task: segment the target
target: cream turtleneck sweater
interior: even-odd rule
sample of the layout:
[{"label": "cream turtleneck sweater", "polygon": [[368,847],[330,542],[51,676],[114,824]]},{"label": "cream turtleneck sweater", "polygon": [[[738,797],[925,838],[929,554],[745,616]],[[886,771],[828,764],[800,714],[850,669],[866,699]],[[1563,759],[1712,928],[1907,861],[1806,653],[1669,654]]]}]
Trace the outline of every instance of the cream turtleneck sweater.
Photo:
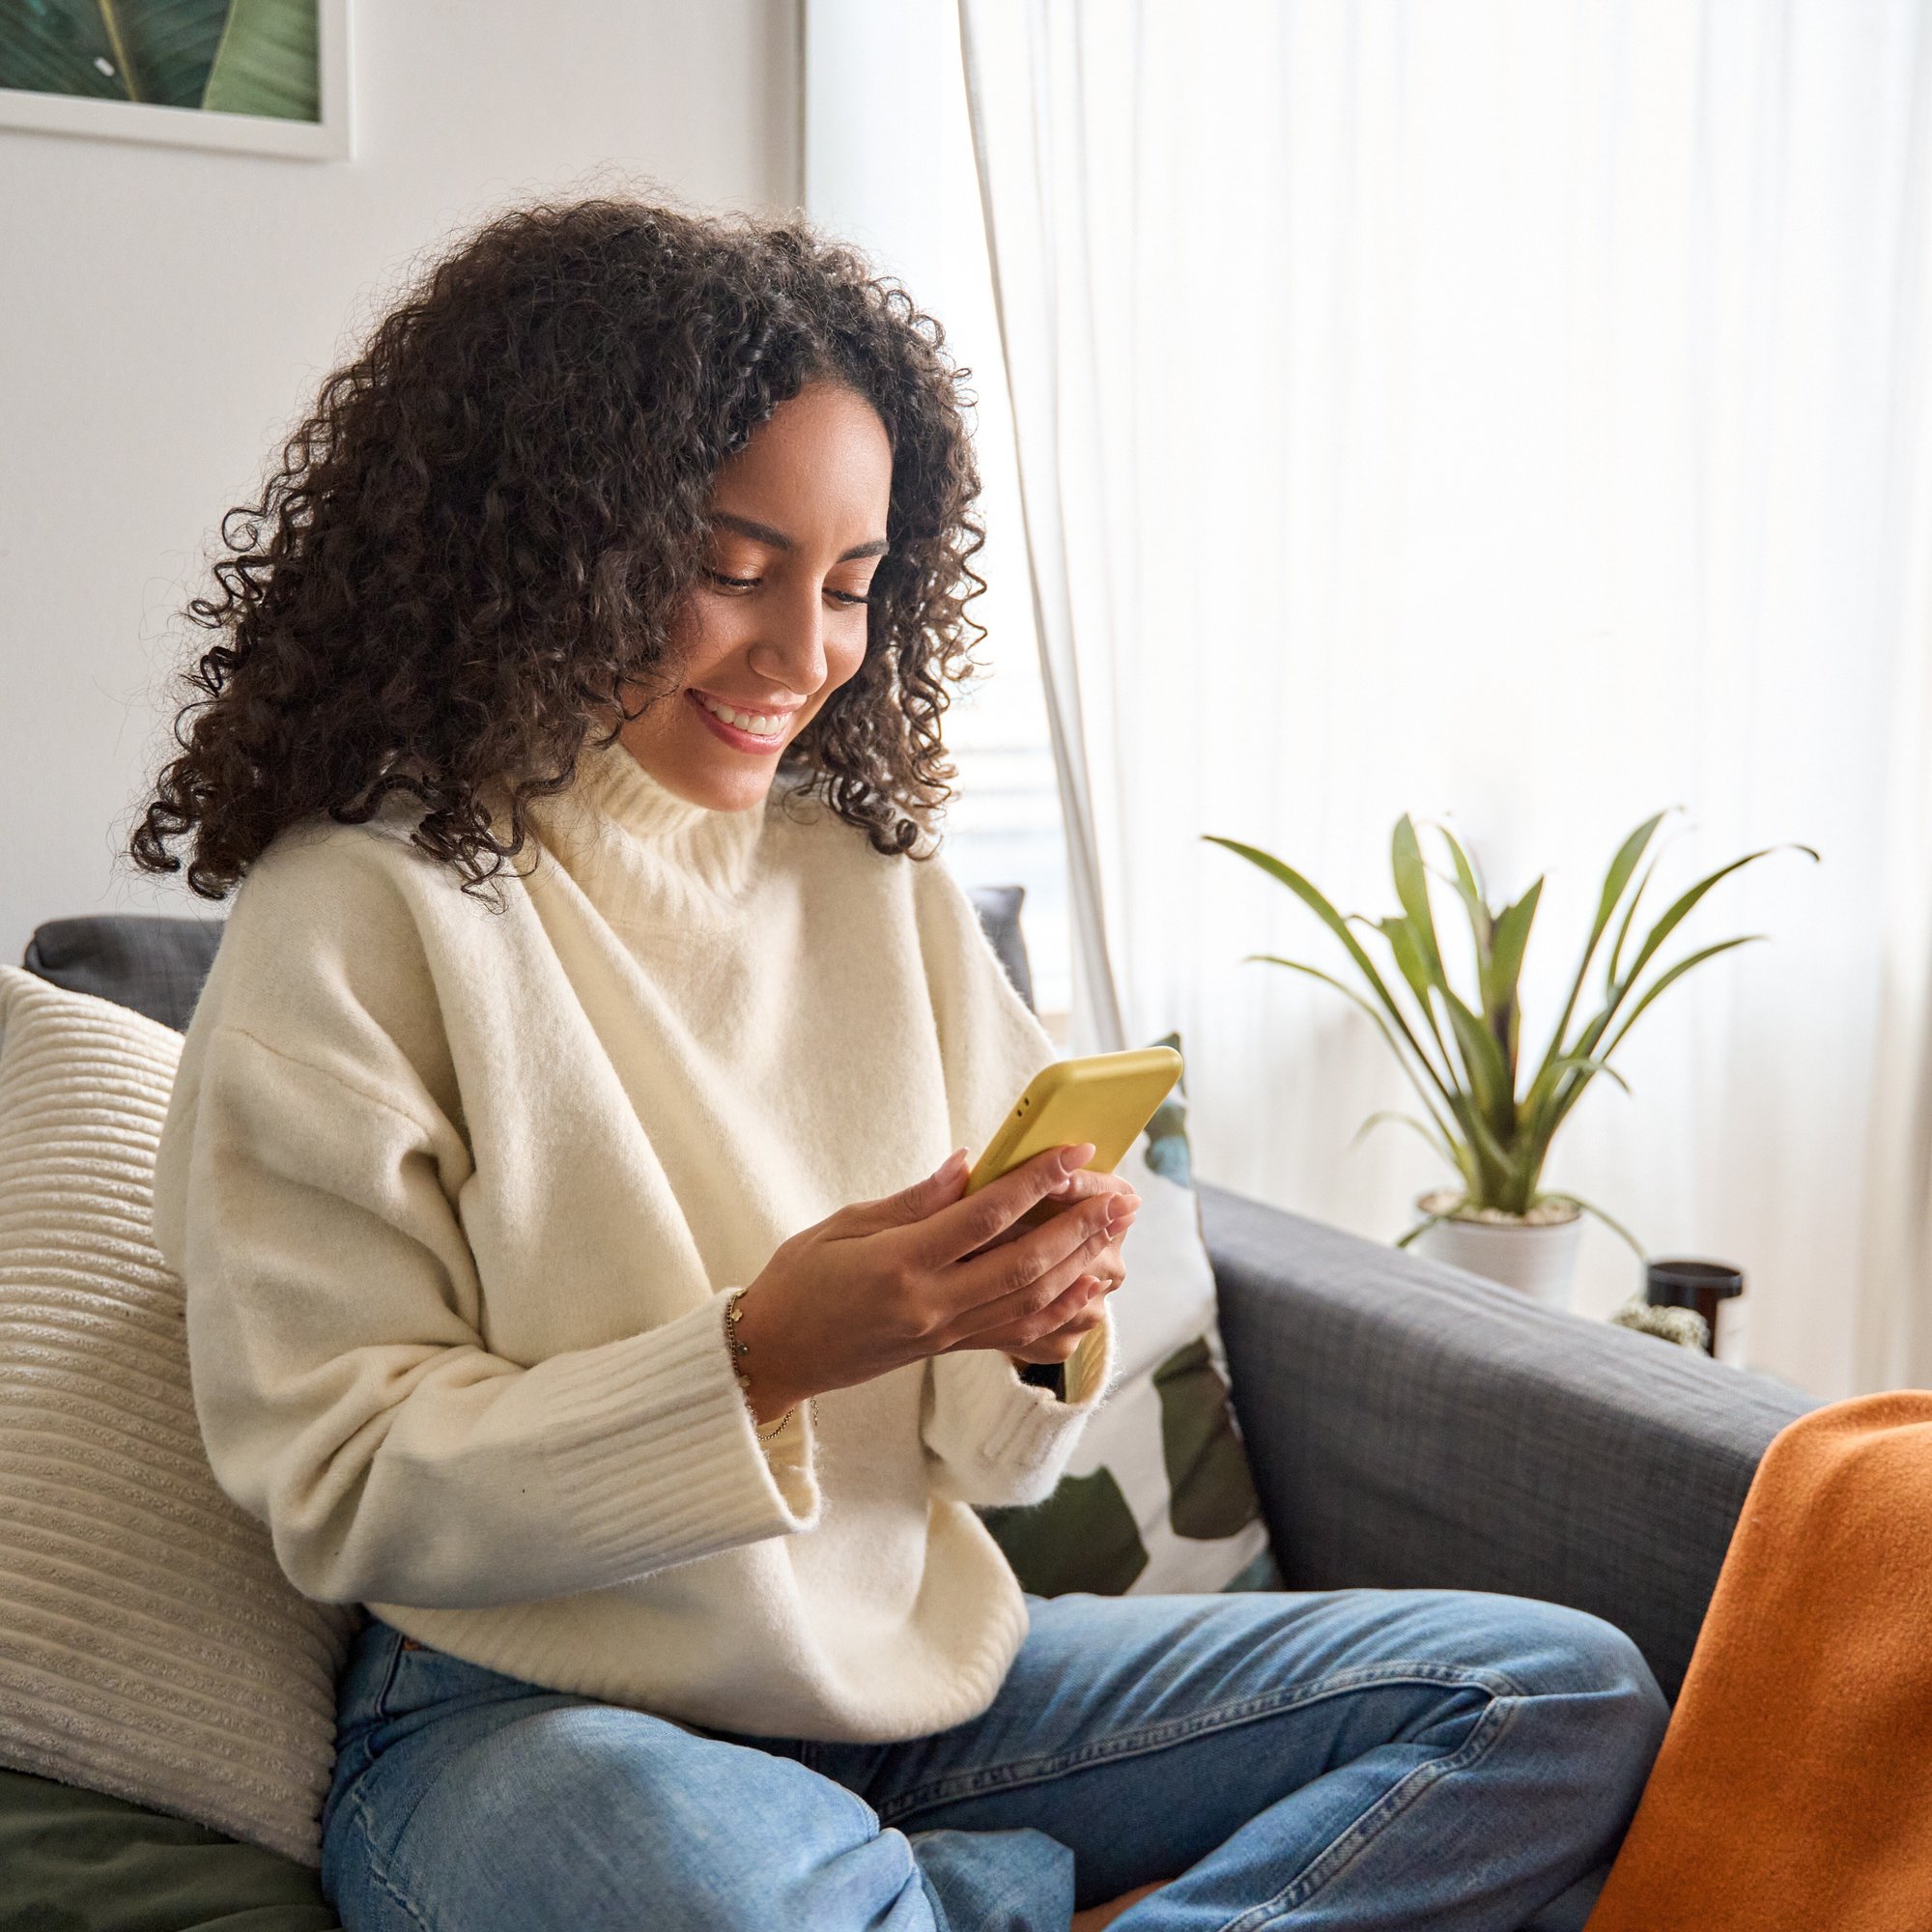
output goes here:
[{"label": "cream turtleneck sweater", "polygon": [[775,788],[756,808],[722,812],[683,800],[616,746],[585,751],[574,786],[531,810],[541,843],[500,878],[508,910],[494,913],[408,839],[410,800],[359,827],[316,818],[282,834],[242,881],[188,1033],[159,1146],[154,1223],[159,1250],[184,1280],[192,1390],[213,1470],[225,1492],[269,1526],[284,1572],[310,1598],[361,1604],[420,1641],[533,1682],[722,1728],[818,1738],[895,1740],[952,1726],[988,1704],[1027,1629],[1024,1597],[971,1504],[1015,1504],[1049,1494],[1114,1368],[1112,1318],[1068,1361],[1065,1401],[1022,1381],[1003,1351],[952,1352],[830,1393],[761,1445],[722,1333],[726,1290],[753,1280],[781,1239],[854,1201],[892,1193],[931,1173],[956,1145],[976,1154],[1054,1045],[1009,982],[965,893],[941,861],[885,857],[821,803]]}]

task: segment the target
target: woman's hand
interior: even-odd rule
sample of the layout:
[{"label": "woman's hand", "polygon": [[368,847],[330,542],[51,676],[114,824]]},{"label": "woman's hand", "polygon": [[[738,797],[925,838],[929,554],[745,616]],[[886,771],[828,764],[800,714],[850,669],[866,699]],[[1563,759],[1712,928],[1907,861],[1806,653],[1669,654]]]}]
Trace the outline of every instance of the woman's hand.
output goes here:
[{"label": "woman's hand", "polygon": [[1060,1199],[1051,1191],[1094,1154],[1092,1143],[1049,1150],[969,1196],[963,1192],[968,1167],[963,1160],[895,1195],[850,1205],[784,1240],[740,1298],[737,1336],[748,1351],[738,1362],[752,1387],[752,1410],[764,1423],[810,1395],[868,1380],[909,1362],[961,1349],[999,1348],[1029,1360],[1064,1360],[1100,1315],[1061,1336],[1120,1275],[1117,1243],[1131,1218],[1132,1190],[1111,1176],[1079,1177]]},{"label": "woman's hand", "polygon": [[1016,1367],[1026,1362],[1066,1361],[1085,1335],[1099,1325],[1103,1318],[1102,1299],[1125,1279],[1121,1245],[1141,1199],[1122,1177],[1083,1168],[1068,1176],[1039,1203],[995,1239],[993,1246],[1012,1240],[1016,1235],[1079,1202],[1106,1192],[1120,1196],[1128,1209],[1127,1218],[1116,1227],[1107,1245],[1083,1278],[1088,1288],[1087,1299],[1065,1324],[1034,1342],[1019,1334],[1009,1340],[986,1339],[980,1346],[1004,1348]]}]

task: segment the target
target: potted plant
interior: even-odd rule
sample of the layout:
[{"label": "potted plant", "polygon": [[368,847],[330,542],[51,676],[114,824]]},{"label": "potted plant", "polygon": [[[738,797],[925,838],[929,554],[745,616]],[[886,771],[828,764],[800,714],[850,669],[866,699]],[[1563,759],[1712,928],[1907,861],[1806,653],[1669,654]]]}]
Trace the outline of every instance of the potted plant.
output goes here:
[{"label": "potted plant", "polygon": [[[1666,812],[1639,824],[1621,844],[1604,880],[1594,920],[1564,1007],[1543,1053],[1531,1062],[1520,1056],[1520,977],[1545,880],[1541,876],[1511,905],[1493,906],[1477,863],[1445,828],[1437,827],[1453,870],[1440,874],[1425,865],[1413,820],[1406,813],[1394,827],[1390,863],[1400,913],[1379,920],[1343,914],[1304,876],[1263,849],[1206,834],[1289,887],[1340,941],[1361,980],[1360,990],[1314,965],[1266,953],[1245,954],[1314,978],[1341,992],[1371,1017],[1422,1101],[1423,1115],[1373,1114],[1359,1131],[1395,1119],[1419,1131],[1455,1170],[1456,1184],[1422,1195],[1419,1219],[1397,1245],[1420,1239],[1424,1252],[1553,1301],[1565,1301],[1582,1213],[1595,1214],[1643,1257],[1641,1245],[1622,1224],[1576,1195],[1544,1190],[1543,1170],[1557,1130],[1600,1072],[1629,1090],[1610,1059],[1638,1018],[1663,991],[1705,961],[1766,935],[1728,938],[1661,966],[1658,954],[1680,924],[1720,880],[1776,849],[1795,849],[1819,858],[1809,846],[1763,848],[1724,865],[1682,893],[1633,947],[1636,914],[1658,861],[1637,871]],[[1431,876],[1453,888],[1468,929],[1473,966],[1460,991],[1448,970],[1432,905]],[[1581,1013],[1590,969],[1613,924],[1615,928],[1599,994]],[[1395,970],[1385,977],[1351,928],[1358,925],[1380,936]]]}]

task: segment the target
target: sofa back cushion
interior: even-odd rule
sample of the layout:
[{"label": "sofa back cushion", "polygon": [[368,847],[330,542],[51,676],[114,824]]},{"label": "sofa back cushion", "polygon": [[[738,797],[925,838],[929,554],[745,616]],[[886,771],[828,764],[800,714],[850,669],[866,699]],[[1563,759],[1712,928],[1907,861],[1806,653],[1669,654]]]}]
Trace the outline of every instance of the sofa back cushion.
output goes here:
[{"label": "sofa back cushion", "polygon": [[[224,924],[222,919],[158,915],[95,915],[49,921],[34,931],[21,963],[26,971],[70,990],[88,993],[126,1006],[177,1032],[185,1032],[216,950]],[[981,923],[1021,997],[1032,1008],[1035,1000],[1019,916],[1026,889],[1018,884],[968,888]]]},{"label": "sofa back cushion", "polygon": [[221,919],[153,915],[102,915],[55,920],[38,926],[30,939],[21,963],[24,969],[54,984],[126,1006],[177,1032],[185,1032],[216,950],[224,923]]}]

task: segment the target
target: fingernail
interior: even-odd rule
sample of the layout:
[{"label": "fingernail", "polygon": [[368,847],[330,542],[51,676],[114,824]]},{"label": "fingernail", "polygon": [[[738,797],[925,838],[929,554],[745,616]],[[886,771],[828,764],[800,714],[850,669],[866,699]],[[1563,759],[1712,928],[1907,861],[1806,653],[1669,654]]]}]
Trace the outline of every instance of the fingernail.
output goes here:
[{"label": "fingernail", "polygon": [[1064,1151],[1061,1161],[1063,1172],[1069,1176],[1083,1168],[1096,1151],[1095,1144],[1082,1143]]},{"label": "fingernail", "polygon": [[954,1151],[934,1174],[933,1179],[943,1179],[956,1175],[965,1163],[966,1150],[962,1148]]}]

